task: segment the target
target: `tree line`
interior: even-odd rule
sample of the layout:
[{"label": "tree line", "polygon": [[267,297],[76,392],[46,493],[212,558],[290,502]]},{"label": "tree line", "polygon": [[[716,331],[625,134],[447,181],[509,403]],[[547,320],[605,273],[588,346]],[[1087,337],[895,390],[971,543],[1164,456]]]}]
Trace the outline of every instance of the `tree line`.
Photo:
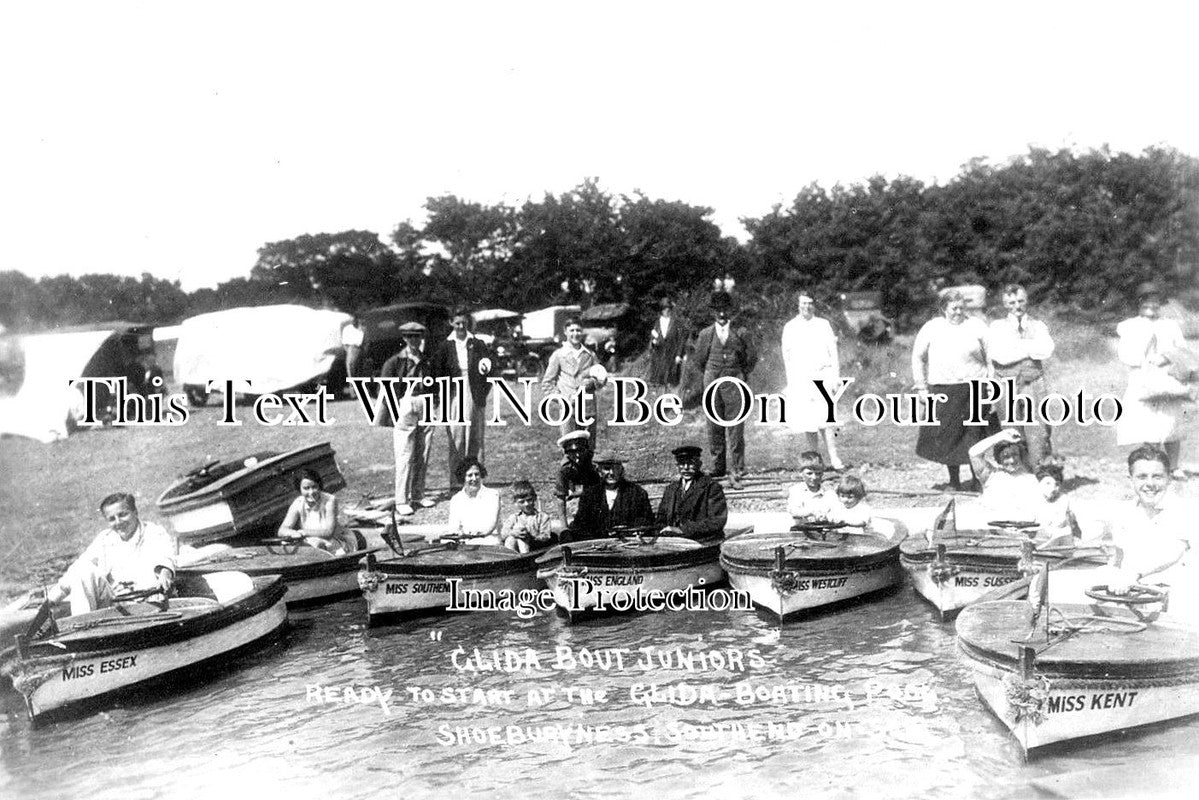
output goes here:
[{"label": "tree line", "polygon": [[801,286],[830,301],[846,290],[880,289],[885,312],[905,328],[926,319],[936,290],[946,285],[977,282],[993,288],[1012,281],[1026,284],[1036,299],[1076,307],[1080,313],[1117,314],[1129,310],[1135,284],[1153,278],[1176,292],[1199,284],[1199,160],[1167,147],[1153,147],[1140,154],[1035,150],[1000,165],[976,158],[944,185],[929,185],[909,177],[875,177],[859,184],[804,187],[790,204],[742,221],[750,237],[745,243],[721,235],[709,208],[633,194],[614,195],[590,178],[568,191],[515,205],[490,205],[447,195],[426,200],[426,222],[402,221],[384,238],[365,230],[310,234],[262,245],[249,276],[187,293],[176,283],[143,274],[140,279],[108,275],[58,276],[35,280],[17,272],[0,272],[0,323],[15,331],[121,319],[168,325],[197,313],[238,306],[293,302],[355,311],[394,302],[418,300],[523,311],[558,303],[630,302],[648,317],[659,296],[679,296],[684,310],[699,314],[715,279],[732,277],[743,305],[755,317],[791,313],[793,304],[784,299]]}]

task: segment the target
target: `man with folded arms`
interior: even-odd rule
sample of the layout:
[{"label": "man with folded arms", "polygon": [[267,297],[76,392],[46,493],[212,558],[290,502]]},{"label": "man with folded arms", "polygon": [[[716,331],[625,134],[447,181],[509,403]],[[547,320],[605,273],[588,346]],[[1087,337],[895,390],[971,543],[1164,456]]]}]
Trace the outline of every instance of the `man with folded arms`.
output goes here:
[{"label": "man with folded arms", "polygon": [[602,483],[584,488],[572,527],[572,537],[576,539],[602,537],[609,534],[613,528],[650,526],[654,524],[654,516],[647,492],[639,485],[626,479],[624,471],[624,458],[614,453],[609,452],[600,454],[592,460],[602,479]]}]

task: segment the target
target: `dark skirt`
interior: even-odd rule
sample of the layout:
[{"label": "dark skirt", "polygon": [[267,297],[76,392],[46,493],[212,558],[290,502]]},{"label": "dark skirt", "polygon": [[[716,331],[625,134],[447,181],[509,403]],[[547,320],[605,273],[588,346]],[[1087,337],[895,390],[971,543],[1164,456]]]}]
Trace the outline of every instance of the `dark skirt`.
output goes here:
[{"label": "dark skirt", "polygon": [[970,384],[953,384],[930,385],[929,391],[934,394],[945,394],[949,399],[937,406],[939,425],[920,427],[916,448],[917,455],[927,460],[946,465],[960,465],[969,463],[968,451],[971,446],[986,437],[1001,430],[998,419],[993,407],[986,408],[986,425],[974,425],[968,426],[963,424],[969,413]]}]

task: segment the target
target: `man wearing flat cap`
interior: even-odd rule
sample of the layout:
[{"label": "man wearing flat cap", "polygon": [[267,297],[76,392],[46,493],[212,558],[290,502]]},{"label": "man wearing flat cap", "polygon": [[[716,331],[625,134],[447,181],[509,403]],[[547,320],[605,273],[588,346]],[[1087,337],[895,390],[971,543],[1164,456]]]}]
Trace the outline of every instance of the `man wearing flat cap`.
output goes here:
[{"label": "man wearing flat cap", "polygon": [[593,461],[602,479],[602,484],[586,486],[579,501],[578,511],[573,521],[571,534],[574,539],[599,538],[609,534],[615,527],[642,527],[654,524],[654,514],[646,491],[640,486],[626,479],[624,472],[624,459],[613,451],[596,455]]},{"label": "man wearing flat cap", "polygon": [[[715,322],[698,333],[694,350],[694,364],[703,371],[705,388],[722,378],[736,378],[746,382],[757,361],[757,351],[745,329],[732,327],[733,305],[731,297],[725,292],[715,292],[710,303]],[[744,423],[726,427],[714,422],[710,414],[707,422],[709,442],[714,463],[712,478],[721,478],[728,474],[731,488],[742,489],[741,479],[745,472]],[[714,406],[711,410],[716,417],[723,419],[735,419],[741,412],[741,394],[736,385],[727,382],[720,385],[713,396]]]},{"label": "man wearing flat cap", "polygon": [[554,493],[560,503],[561,520],[569,526],[572,518],[568,513],[570,504],[579,500],[587,487],[600,485],[602,480],[592,460],[591,438],[587,430],[577,430],[562,435],[557,441],[564,454],[560,467]]},{"label": "man wearing flat cap", "polygon": [[674,303],[668,296],[659,302],[660,314],[650,334],[651,360],[649,375],[650,386],[660,387],[661,392],[667,392],[678,383],[689,333],[682,321],[673,315]]},{"label": "man wearing flat cap", "polygon": [[393,443],[396,463],[395,474],[395,495],[396,513],[401,516],[412,516],[415,512],[414,505],[429,507],[433,503],[424,498],[425,483],[432,430],[421,417],[423,401],[419,397],[430,392],[431,388],[416,386],[404,379],[424,378],[432,374],[423,350],[426,327],[417,322],[406,322],[398,328],[406,347],[385,361],[379,377],[400,379],[395,388],[395,396],[400,399],[398,413],[394,418],[386,402],[380,402],[375,424],[393,427]]},{"label": "man wearing flat cap", "polygon": [[682,536],[695,539],[708,539],[722,536],[727,520],[727,507],[723,490],[719,483],[704,475],[701,468],[701,448],[693,445],[683,445],[672,450],[677,463],[679,479],[670,483],[666,487],[656,515],[656,524],[662,526],[661,532],[666,535]]}]

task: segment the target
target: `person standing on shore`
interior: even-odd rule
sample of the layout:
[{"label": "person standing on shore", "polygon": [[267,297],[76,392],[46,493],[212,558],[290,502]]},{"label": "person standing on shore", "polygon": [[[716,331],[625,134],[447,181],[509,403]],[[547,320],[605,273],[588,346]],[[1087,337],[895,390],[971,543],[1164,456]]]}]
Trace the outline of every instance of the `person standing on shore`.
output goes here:
[{"label": "person standing on shore", "polygon": [[[986,347],[987,325],[965,313],[965,297],[955,290],[943,293],[939,301],[940,315],[925,323],[917,334],[913,347],[911,365],[915,389],[922,394],[943,394],[947,399],[939,408],[939,424],[920,426],[915,453],[922,458],[945,465],[948,470],[950,491],[961,490],[960,466],[969,463],[968,448],[999,429],[998,421],[990,407],[986,409],[986,426],[964,425],[970,413],[970,387],[972,382],[989,378],[990,366]],[[974,481],[976,490],[982,488]]]},{"label": "person standing on shore", "polygon": [[658,387],[662,393],[670,391],[679,381],[688,335],[687,327],[673,314],[674,302],[668,297],[660,300],[660,314],[650,334],[651,359],[649,382],[652,387]]},{"label": "person standing on shore", "polygon": [[398,378],[395,393],[399,400],[399,415],[392,420],[386,403],[379,402],[375,424],[393,427],[393,440],[395,459],[395,512],[402,517],[415,514],[414,503],[426,508],[434,505],[433,501],[424,497],[425,484],[432,429],[422,420],[419,396],[427,391],[405,383],[403,379],[418,379],[431,375],[429,363],[421,349],[427,329],[418,322],[407,322],[400,326],[399,331],[405,342],[405,347],[386,361],[381,370],[381,378]]},{"label": "person standing on shore", "polygon": [[821,381],[829,395],[835,394],[840,380],[839,360],[836,337],[828,320],[814,316],[815,300],[808,291],[800,291],[798,295],[798,315],[785,324],[782,332],[781,351],[787,379],[786,408],[787,422],[793,430],[803,433],[805,438],[804,451],[818,451],[820,439],[824,440],[829,458],[828,463],[831,469],[839,471],[843,466],[836,447],[836,424],[828,421],[827,403],[814,382]]},{"label": "person standing on shore", "polygon": [[[1028,397],[1030,401],[1030,422],[1022,425],[1010,419],[1003,420],[1006,427],[1021,428],[1031,465],[1036,466],[1052,453],[1050,427],[1036,417],[1036,407],[1048,392],[1045,377],[1044,363],[1054,353],[1054,344],[1046,324],[1029,316],[1027,291],[1020,284],[1009,284],[1003,288],[1002,297],[1007,313],[1005,317],[991,322],[988,330],[987,351],[993,365],[995,378],[1006,386],[1005,379],[1010,379],[1015,393]],[[1001,403],[1000,408],[1006,408],[1007,403]]]},{"label": "person standing on shore", "polygon": [[[550,355],[541,384],[543,395],[559,394],[567,401],[569,412],[560,426],[560,432],[563,436],[576,430],[583,429],[588,433],[591,449],[595,446],[597,411],[592,393],[597,383],[591,373],[597,363],[594,353],[583,345],[583,328],[580,320],[573,317],[567,320],[564,330],[566,340],[562,346]],[[587,404],[587,410],[594,416],[591,424],[582,427],[576,420],[576,404],[582,406],[584,395],[593,398]]]},{"label": "person standing on shore", "polygon": [[1128,384],[1123,398],[1124,412],[1117,426],[1117,441],[1120,446],[1152,445],[1162,448],[1168,457],[1170,470],[1174,479],[1183,480],[1188,477],[1180,464],[1182,433],[1178,426],[1179,417],[1185,415],[1187,403],[1194,403],[1196,390],[1193,373],[1187,365],[1185,340],[1178,322],[1162,318],[1160,313],[1164,295],[1155,283],[1143,283],[1138,288],[1139,316],[1119,322],[1117,352],[1120,360],[1128,369]]},{"label": "person standing on shore", "polygon": [[[733,306],[732,299],[726,292],[716,292],[710,300],[714,323],[698,333],[694,352],[695,364],[703,370],[705,392],[709,385],[723,378],[736,378],[746,382],[757,361],[757,352],[747,332],[743,329],[732,327]],[[730,488],[743,489],[742,478],[745,473],[744,423],[726,426],[713,422],[713,416],[727,420],[735,419],[742,414],[742,395],[735,384],[723,382],[715,392],[707,424],[714,465],[710,478],[717,479],[728,475]]]},{"label": "person standing on shore", "polygon": [[451,319],[452,331],[446,341],[441,343],[433,355],[432,370],[435,377],[451,379],[450,403],[445,418],[450,424],[446,427],[448,450],[448,475],[452,476],[451,491],[455,492],[462,488],[456,477],[461,474],[459,468],[468,457],[485,464],[484,434],[485,430],[485,404],[491,386],[488,378],[493,363],[487,345],[473,334],[473,318],[469,311],[460,309],[455,311]]}]

